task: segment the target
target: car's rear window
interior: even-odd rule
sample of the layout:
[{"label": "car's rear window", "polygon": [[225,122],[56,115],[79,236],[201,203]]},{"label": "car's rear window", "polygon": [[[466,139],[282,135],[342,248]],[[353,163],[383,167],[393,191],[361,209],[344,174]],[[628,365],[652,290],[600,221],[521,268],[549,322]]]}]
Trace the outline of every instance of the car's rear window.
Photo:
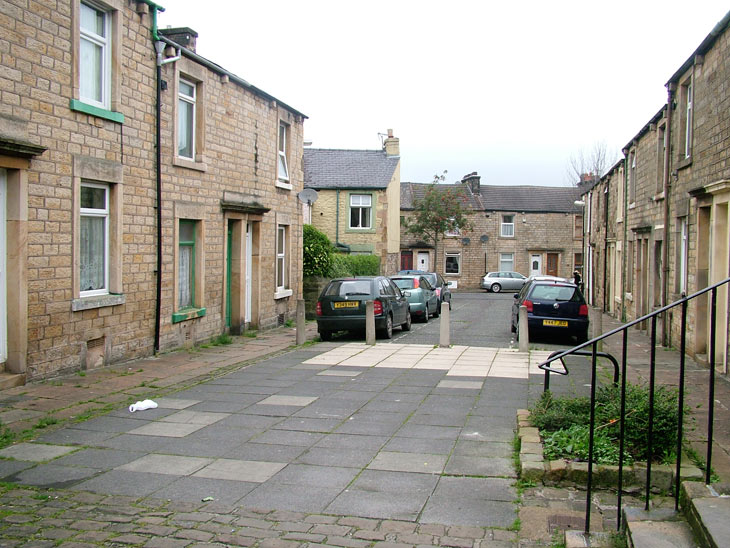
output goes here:
[{"label": "car's rear window", "polygon": [[341,296],[366,295],[371,295],[371,280],[344,280],[342,281],[333,281],[326,289],[324,295],[329,296]]},{"label": "car's rear window", "polygon": [[438,283],[437,276],[435,273],[426,273],[428,274],[424,274],[424,276],[429,282],[433,287],[437,287]]},{"label": "car's rear window", "polygon": [[399,279],[393,279],[393,282],[401,289],[406,289],[406,290],[415,288],[414,287],[414,279],[410,278],[403,278]]},{"label": "car's rear window", "polygon": [[577,302],[581,301],[580,294],[574,287],[558,285],[535,285],[530,296],[531,299],[549,300],[556,301],[570,301]]}]

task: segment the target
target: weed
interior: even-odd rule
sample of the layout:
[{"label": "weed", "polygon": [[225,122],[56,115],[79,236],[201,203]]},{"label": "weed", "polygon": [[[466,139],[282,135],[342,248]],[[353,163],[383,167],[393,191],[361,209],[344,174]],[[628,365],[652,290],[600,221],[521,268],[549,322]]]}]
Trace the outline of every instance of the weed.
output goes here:
[{"label": "weed", "polygon": [[42,429],[47,427],[58,423],[58,419],[52,416],[47,416],[42,418],[36,423],[35,428]]},{"label": "weed", "polygon": [[290,318],[291,319],[287,319],[284,324],[286,327],[291,328],[295,326],[295,322],[294,320]]},{"label": "weed", "polygon": [[202,348],[206,349],[211,347],[211,344],[202,344],[198,346],[201,348]]},{"label": "weed", "polygon": [[37,493],[31,496],[32,499],[45,501],[48,500],[52,499],[53,497],[49,495]]},{"label": "weed", "polygon": [[[692,447],[687,443],[685,443],[683,449],[684,452],[691,461],[704,473],[706,473],[706,463],[702,456]],[[714,470],[715,469],[711,469],[710,474],[710,482],[715,483],[720,481],[720,478]]]},{"label": "weed", "polygon": [[517,517],[513,522],[507,529],[507,530],[516,532],[520,530],[521,526],[521,521],[519,517]]},{"label": "weed", "polygon": [[257,331],[255,330],[248,330],[244,331],[244,336],[248,338],[256,338],[257,336]]},{"label": "weed", "polygon": [[222,345],[227,345],[232,344],[233,340],[231,336],[227,334],[220,334],[210,343],[215,346]]},{"label": "weed", "polygon": [[81,377],[85,377],[86,376],[86,372],[82,370],[78,370],[76,374]]}]

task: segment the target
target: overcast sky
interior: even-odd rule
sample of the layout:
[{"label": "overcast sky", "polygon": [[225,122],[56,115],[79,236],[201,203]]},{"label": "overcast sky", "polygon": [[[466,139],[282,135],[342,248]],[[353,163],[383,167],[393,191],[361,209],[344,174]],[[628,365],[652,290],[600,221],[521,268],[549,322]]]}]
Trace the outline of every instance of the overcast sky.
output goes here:
[{"label": "overcast sky", "polygon": [[167,10],[158,17],[160,28],[186,26],[199,33],[196,52],[307,115],[304,138],[320,148],[379,149],[381,134],[392,128],[401,145],[401,181],[427,182],[446,169],[448,183],[476,170],[487,184],[568,185],[567,167],[570,156],[604,141],[613,159],[666,101],[665,84],[730,8],[726,0],[670,0],[552,1],[367,0],[362,2],[310,0],[256,2],[233,0],[159,0]]}]

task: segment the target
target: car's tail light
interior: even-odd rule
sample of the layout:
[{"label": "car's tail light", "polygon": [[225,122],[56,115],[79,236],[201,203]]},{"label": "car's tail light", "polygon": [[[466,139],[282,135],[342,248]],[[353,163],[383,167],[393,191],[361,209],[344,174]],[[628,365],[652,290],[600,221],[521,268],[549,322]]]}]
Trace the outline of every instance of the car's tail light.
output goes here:
[{"label": "car's tail light", "polygon": [[383,305],[381,301],[379,300],[374,300],[374,315],[381,315],[383,312]]},{"label": "car's tail light", "polygon": [[440,288],[436,288],[435,290],[436,296],[440,298],[441,289]]},{"label": "car's tail light", "polygon": [[588,315],[588,308],[586,304],[582,304],[579,308],[579,316],[583,316],[587,317]]},{"label": "car's tail light", "polygon": [[412,280],[414,281],[414,289],[418,289],[419,287],[419,280],[417,279]]},{"label": "car's tail light", "polygon": [[322,314],[322,305],[320,301],[319,300],[316,304],[316,314],[317,316],[321,316]]},{"label": "car's tail light", "polygon": [[533,302],[529,300],[525,300],[523,303],[527,310],[527,312],[533,312]]}]

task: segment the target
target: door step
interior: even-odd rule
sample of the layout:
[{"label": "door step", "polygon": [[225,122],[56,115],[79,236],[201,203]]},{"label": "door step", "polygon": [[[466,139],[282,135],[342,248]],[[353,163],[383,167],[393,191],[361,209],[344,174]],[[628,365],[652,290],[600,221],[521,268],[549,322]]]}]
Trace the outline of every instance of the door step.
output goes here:
[{"label": "door step", "polygon": [[626,533],[628,546],[634,548],[698,548],[702,546],[696,542],[691,528],[681,515],[673,512],[671,516],[654,515],[654,512],[638,512],[632,516],[632,509],[627,509],[624,514],[626,519]]},{"label": "door step", "polygon": [[0,390],[21,386],[25,384],[25,374],[14,374],[0,371]]}]

